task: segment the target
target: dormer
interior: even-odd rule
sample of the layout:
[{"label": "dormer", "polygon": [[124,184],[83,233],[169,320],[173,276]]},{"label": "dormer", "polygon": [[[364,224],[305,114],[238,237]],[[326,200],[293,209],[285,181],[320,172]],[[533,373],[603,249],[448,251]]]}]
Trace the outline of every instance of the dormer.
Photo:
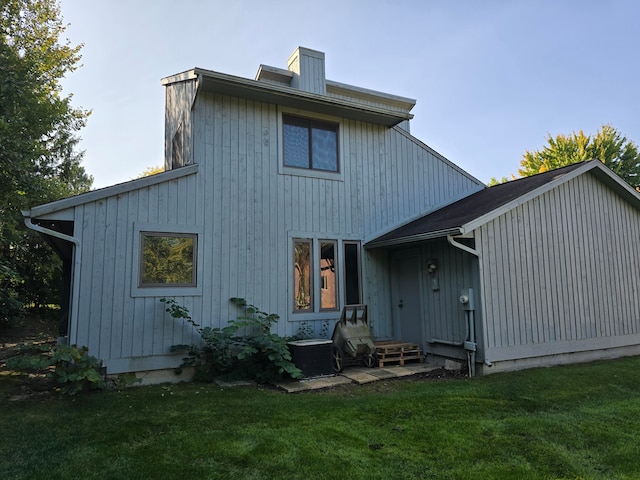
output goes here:
[{"label": "dormer", "polygon": [[408,120],[413,116],[409,113],[415,105],[416,100],[333,81],[326,78],[325,65],[325,53],[304,47],[298,47],[290,56],[287,62],[287,69],[264,65],[260,65],[255,80],[259,82],[295,89],[315,95],[320,95],[344,102],[359,104],[366,108],[381,109],[407,117],[402,122],[393,122],[408,131]]},{"label": "dormer", "polygon": [[161,79],[166,89],[165,130],[165,169],[169,170],[193,163],[194,108],[200,96],[209,92],[277,105],[283,108],[307,112],[311,116],[328,116],[371,123],[391,128],[396,126],[409,132],[409,120],[414,116],[410,113],[416,102],[412,99],[333,81],[325,77],[325,53],[299,46],[288,58],[286,69],[261,64],[254,80],[204,69],[196,68]]},{"label": "dormer", "polygon": [[298,47],[290,56],[287,62],[287,70],[265,65],[260,65],[258,72],[256,76],[256,80],[290,87],[315,94],[326,95],[325,53],[303,47]]}]

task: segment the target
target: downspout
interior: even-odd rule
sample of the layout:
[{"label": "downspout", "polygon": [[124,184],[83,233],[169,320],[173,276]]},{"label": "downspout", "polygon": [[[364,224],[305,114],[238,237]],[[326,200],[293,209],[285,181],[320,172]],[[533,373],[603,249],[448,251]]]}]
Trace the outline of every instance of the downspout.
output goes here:
[{"label": "downspout", "polygon": [[37,232],[64,240],[74,244],[73,255],[72,284],[70,322],[68,335],[77,328],[77,323],[79,303],[80,276],[81,258],[81,243],[79,239],[41,226],[33,223],[28,211],[21,212],[25,216],[24,223],[28,228]]},{"label": "downspout", "polygon": [[[447,239],[450,245],[454,247],[462,250],[475,256],[480,260],[480,255],[477,250],[460,243],[456,241],[452,235],[447,235]],[[487,341],[486,332],[486,328],[482,328],[483,345],[486,349]],[[492,367],[494,365],[486,358],[485,354],[484,364],[488,367]],[[480,276],[480,291],[482,295],[484,291],[484,287],[482,283],[482,276]],[[483,302],[480,303],[483,304]]]}]

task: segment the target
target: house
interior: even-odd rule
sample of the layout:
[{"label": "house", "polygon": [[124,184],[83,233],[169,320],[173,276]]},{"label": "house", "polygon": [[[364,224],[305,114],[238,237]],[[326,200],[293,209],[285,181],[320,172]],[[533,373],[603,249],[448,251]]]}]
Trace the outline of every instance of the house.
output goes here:
[{"label": "house", "polygon": [[[394,313],[395,332],[409,339],[423,339],[427,354],[462,359],[476,356],[478,371],[484,373],[640,354],[640,254],[637,247],[640,236],[640,195],[599,161],[592,160],[485,189],[402,226],[365,244],[368,249],[388,248],[392,267],[392,303],[405,305]],[[471,300],[460,308],[457,302]]]},{"label": "house", "polygon": [[331,329],[346,304],[367,303],[373,332],[380,338],[392,338],[388,252],[384,249],[364,250],[364,243],[411,220],[485,188],[483,184],[409,134],[415,100],[326,80],[324,53],[300,47],[289,57],[287,69],[261,65],[254,80],[196,68],[161,80],[166,88],[165,144],[165,172],[33,208],[25,214],[27,224],[49,238],[64,261],[68,314],[63,333],[69,343],[87,346],[91,354],[104,361],[109,373],[152,371],[175,368],[182,357],[170,354],[170,346],[197,341],[193,327],[168,316],[159,298],[172,298],[188,308],[194,319],[203,326],[220,327],[239,314],[229,298],[242,297],[263,310],[279,314],[278,335],[294,335],[303,327],[319,334],[323,327]]},{"label": "house", "polygon": [[410,134],[413,100],[325,79],[325,54],[299,46],[292,54],[285,69],[261,65],[254,80],[197,68],[165,78],[165,172],[36,207],[24,213],[27,225],[45,235],[64,261],[65,312],[62,332],[68,343],[87,346],[91,354],[104,361],[109,373],[167,371],[182,363],[169,347],[198,341],[193,326],[168,316],[159,298],[171,298],[187,308],[201,326],[222,327],[239,313],[228,299],[241,296],[264,311],[280,315],[276,333],[289,336],[301,331],[330,332],[345,305],[365,303],[374,338],[404,340],[419,344],[431,359],[457,359],[481,373],[529,366],[639,353],[638,255],[633,247],[640,233],[640,197],[599,162],[590,162],[489,188]]}]

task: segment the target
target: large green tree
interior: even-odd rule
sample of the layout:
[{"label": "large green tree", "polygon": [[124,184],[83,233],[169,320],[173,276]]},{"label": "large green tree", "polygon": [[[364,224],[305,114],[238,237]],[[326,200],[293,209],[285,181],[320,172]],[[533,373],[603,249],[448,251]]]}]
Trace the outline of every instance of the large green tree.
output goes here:
[{"label": "large green tree", "polygon": [[71,95],[63,95],[60,80],[79,66],[81,45],[72,46],[68,40],[60,41],[67,25],[63,21],[57,0],[0,0],[0,308],[0,324],[16,313],[16,307],[25,301],[40,303],[51,300],[41,295],[49,296],[55,281],[57,260],[39,238],[22,226],[21,209],[86,191],[91,187],[93,179],[85,171],[81,164],[83,153],[77,151],[78,139],[76,134],[85,124],[89,112],[71,106]]},{"label": "large green tree", "polygon": [[546,145],[541,150],[533,151],[528,151],[523,155],[518,172],[520,176],[527,176],[579,162],[594,159],[598,159],[636,189],[640,189],[640,155],[637,145],[629,140],[610,125],[604,125],[593,135],[586,135],[581,131],[567,135],[548,136]]}]

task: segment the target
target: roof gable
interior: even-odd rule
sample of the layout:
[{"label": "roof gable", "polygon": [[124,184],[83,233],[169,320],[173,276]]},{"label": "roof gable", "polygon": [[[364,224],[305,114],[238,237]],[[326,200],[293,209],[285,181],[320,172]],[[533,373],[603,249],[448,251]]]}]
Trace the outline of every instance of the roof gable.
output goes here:
[{"label": "roof gable", "polygon": [[45,204],[34,207],[27,211],[22,212],[25,217],[34,218],[40,218],[61,212],[77,206],[100,200],[109,197],[148,187],[157,184],[173,180],[185,176],[195,174],[198,170],[198,165],[195,164],[157,174],[144,177],[115,185],[91,191]]},{"label": "roof gable", "polygon": [[424,216],[375,239],[367,243],[367,247],[389,246],[451,235],[460,235],[471,231],[512,209],[578,176],[589,172],[611,187],[620,195],[640,209],[640,195],[598,160],[592,160],[571,165],[487,188]]}]

